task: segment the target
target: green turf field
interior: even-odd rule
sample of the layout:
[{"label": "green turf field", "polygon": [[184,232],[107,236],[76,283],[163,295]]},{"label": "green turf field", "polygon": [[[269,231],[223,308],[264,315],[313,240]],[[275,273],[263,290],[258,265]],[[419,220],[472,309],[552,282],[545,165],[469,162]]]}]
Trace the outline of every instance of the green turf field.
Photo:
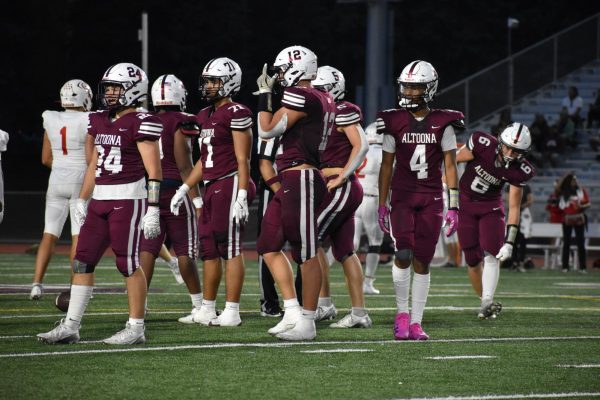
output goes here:
[{"label": "green turf field", "polygon": [[[214,328],[178,324],[177,318],[190,312],[191,304],[184,286],[177,285],[165,264],[157,264],[146,327],[147,344],[141,346],[111,347],[96,342],[122,329],[127,317],[127,302],[123,283],[111,259],[106,258],[97,270],[97,288],[119,288],[112,293],[96,291],[83,319],[80,344],[47,346],[36,341],[35,334],[51,329],[62,315],[53,305],[55,293],[48,293],[39,301],[30,301],[28,297],[34,262],[33,255],[5,255],[0,256],[0,382],[3,399],[74,399],[138,398],[155,399],[392,399],[417,398],[511,399],[520,398],[600,398],[600,272],[585,275],[555,271],[502,272],[497,297],[505,306],[497,320],[478,321],[475,316],[479,303],[468,282],[465,269],[436,269],[432,270],[431,289],[423,324],[431,338],[428,342],[394,341],[392,332],[395,304],[389,269],[380,267],[376,284],[383,294],[366,297],[374,325],[372,329],[335,330],[328,328],[328,323],[319,323],[315,342],[287,343],[271,337],[265,332],[278,321],[259,315],[259,293],[256,262],[249,262],[241,305],[243,325],[237,328]],[[331,268],[333,297],[341,315],[348,311],[349,302],[339,264]],[[69,276],[66,256],[56,256],[48,270],[45,286],[65,284]],[[217,307],[223,308],[224,300],[220,293]]]}]

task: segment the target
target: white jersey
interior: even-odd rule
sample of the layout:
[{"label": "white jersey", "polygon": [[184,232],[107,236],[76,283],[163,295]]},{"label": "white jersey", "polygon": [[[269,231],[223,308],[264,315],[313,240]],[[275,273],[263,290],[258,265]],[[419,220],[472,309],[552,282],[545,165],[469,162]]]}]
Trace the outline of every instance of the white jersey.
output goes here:
[{"label": "white jersey", "polygon": [[85,158],[85,144],[87,135],[88,117],[89,113],[71,110],[63,111],[44,111],[42,115],[43,121],[43,126],[46,132],[51,146],[52,154],[52,171],[50,177],[49,184],[82,183],[87,165]]},{"label": "white jersey", "polygon": [[375,196],[379,196],[378,183],[379,173],[382,161],[382,144],[371,144],[363,162],[356,170],[356,174],[362,186],[365,195]]}]

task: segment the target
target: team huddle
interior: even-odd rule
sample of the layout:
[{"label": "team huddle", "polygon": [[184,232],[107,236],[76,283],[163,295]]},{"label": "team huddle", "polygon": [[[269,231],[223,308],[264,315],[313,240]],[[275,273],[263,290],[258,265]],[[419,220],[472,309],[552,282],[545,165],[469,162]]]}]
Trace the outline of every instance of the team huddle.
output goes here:
[{"label": "team huddle", "polygon": [[[267,63],[257,81],[257,115],[233,99],[242,86],[242,68],[228,57],[210,60],[202,71],[201,95],[209,105],[194,115],[185,113],[186,91],[182,82],[172,74],[159,76],[150,89],[154,113],[143,109],[149,85],[145,72],[132,63],[113,64],[102,77],[97,94],[100,111],[91,112],[92,91],[81,79],[67,82],[60,91],[64,112],[44,112],[45,146],[52,171],[47,196],[45,237],[52,246],[60,234],[70,210],[73,241],[70,297],[66,316],[51,331],[36,335],[44,343],[78,343],[81,321],[93,291],[95,268],[109,246],[116,256],[116,266],[125,279],[130,313],[124,329],[103,341],[108,344],[144,344],[146,300],[156,260],[167,237],[177,257],[181,277],[189,292],[193,311],[178,322],[224,327],[241,326],[240,304],[245,268],[243,255],[244,231],[252,201],[258,196],[259,232],[256,242],[260,270],[262,315],[282,317],[267,333],[285,341],[313,340],[317,335],[316,322],[336,318],[337,311],[330,298],[328,249],[344,270],[352,308],[330,328],[370,328],[372,323],[365,305],[365,294],[379,294],[373,283],[384,232],[393,238],[395,256],[392,273],[397,309],[392,331],[396,340],[428,340],[422,322],[430,285],[429,268],[443,224],[449,237],[457,231],[473,287],[482,300],[478,318],[495,318],[502,308],[494,298],[501,262],[510,256],[518,225],[522,187],[536,172],[524,158],[532,143],[527,126],[514,122],[496,138],[484,132],[473,132],[466,145],[457,150],[456,131],[464,129],[462,112],[429,108],[438,88],[438,75],[432,65],[422,60],[409,63],[397,79],[399,108],[381,111],[365,131],[361,108],[345,100],[345,79],[341,71],[329,66],[318,67],[316,54],[303,46],[290,46],[276,56],[271,75]],[[250,175],[253,125],[258,133],[258,162],[261,178],[257,188]],[[356,252],[363,229],[369,238],[365,274]],[[40,298],[46,264],[37,269],[31,299]],[[215,299],[225,269],[225,307],[218,314]],[[505,182],[510,184],[507,226],[501,195]],[[194,140],[198,142],[200,158],[194,165],[191,154]],[[202,285],[195,262],[198,257],[203,261]],[[466,162],[466,169],[459,181],[457,162]],[[283,299],[283,312],[279,304],[275,284]],[[447,188],[448,205],[444,204],[444,181]],[[295,279],[291,260],[299,266]]]}]

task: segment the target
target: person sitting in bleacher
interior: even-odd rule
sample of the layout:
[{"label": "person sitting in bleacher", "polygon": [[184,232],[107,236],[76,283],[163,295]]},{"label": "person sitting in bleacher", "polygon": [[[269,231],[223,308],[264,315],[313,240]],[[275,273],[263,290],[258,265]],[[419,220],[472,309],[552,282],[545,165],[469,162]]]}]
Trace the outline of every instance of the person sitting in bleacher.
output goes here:
[{"label": "person sitting in bleacher", "polygon": [[569,116],[568,112],[564,108],[560,114],[558,122],[551,128],[555,129],[559,139],[558,147],[559,151],[565,146],[569,145],[574,148],[577,146],[576,134],[575,129],[575,124]]},{"label": "person sitting in bleacher", "polygon": [[543,168],[548,160],[553,168],[556,167],[559,156],[559,140],[557,130],[550,127],[543,113],[537,113],[533,122],[531,125],[530,130],[532,138],[532,150],[528,156],[537,166]]},{"label": "person sitting in bleacher", "polygon": [[568,90],[568,94],[562,101],[562,111],[566,111],[569,117],[576,127],[580,126],[583,120],[581,114],[583,106],[583,99],[579,95],[577,87],[571,85]]}]

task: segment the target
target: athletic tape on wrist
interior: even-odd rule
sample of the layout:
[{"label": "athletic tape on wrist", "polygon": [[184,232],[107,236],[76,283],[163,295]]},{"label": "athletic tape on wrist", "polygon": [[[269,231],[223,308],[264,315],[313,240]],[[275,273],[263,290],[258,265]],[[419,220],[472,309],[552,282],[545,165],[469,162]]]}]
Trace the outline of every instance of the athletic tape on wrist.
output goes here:
[{"label": "athletic tape on wrist", "polygon": [[272,103],[272,94],[270,93],[260,93],[258,99],[258,106],[257,111],[259,112],[263,111],[272,113],[273,112]]},{"label": "athletic tape on wrist", "polygon": [[505,241],[507,243],[514,244],[515,239],[518,232],[518,226],[512,224],[507,226],[507,229]]},{"label": "athletic tape on wrist", "polygon": [[150,179],[149,178],[147,188],[148,186],[148,205],[151,206],[159,206],[160,196],[160,187],[161,181],[156,179]]},{"label": "athletic tape on wrist", "polygon": [[448,208],[451,209],[458,209],[459,201],[459,192],[457,188],[452,188],[448,189],[448,199],[449,197]]}]

